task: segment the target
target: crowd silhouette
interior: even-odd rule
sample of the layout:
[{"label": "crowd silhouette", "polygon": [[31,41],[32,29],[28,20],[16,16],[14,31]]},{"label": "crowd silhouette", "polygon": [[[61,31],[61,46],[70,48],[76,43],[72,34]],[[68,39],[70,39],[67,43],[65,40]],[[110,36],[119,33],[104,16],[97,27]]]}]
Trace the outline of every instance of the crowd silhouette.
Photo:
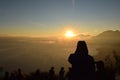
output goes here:
[{"label": "crowd silhouette", "polygon": [[[105,69],[104,62],[102,61],[95,61],[93,57],[88,54],[89,53],[88,50],[87,45],[85,41],[78,41],[77,46],[77,47],[74,53],[70,54],[69,58],[68,56],[68,61],[71,65],[71,67],[67,68],[70,70],[66,71],[65,72],[64,67],[61,67],[59,71],[59,73],[57,76],[56,74],[54,69],[56,69],[52,66],[48,72],[42,72],[38,69],[33,73],[29,75],[25,75],[23,71],[20,68],[16,71],[10,72],[12,73],[6,72],[5,71],[5,75],[3,80],[109,80]],[[114,78],[112,79],[110,80],[112,80],[116,79]]]}]

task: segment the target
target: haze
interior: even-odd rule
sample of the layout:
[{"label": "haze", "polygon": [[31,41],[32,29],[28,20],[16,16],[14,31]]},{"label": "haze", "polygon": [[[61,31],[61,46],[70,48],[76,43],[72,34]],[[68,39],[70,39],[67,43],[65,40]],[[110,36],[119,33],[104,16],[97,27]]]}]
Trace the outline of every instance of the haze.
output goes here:
[{"label": "haze", "polygon": [[70,65],[67,60],[69,55],[74,52],[76,48],[76,44],[78,40],[86,40],[86,41],[88,45],[90,55],[94,56],[96,60],[104,59],[103,58],[104,56],[112,54],[114,50],[118,53],[120,52],[120,41],[119,37],[120,35],[120,0],[0,0],[0,67],[3,67],[4,71],[12,71],[20,67],[26,72],[30,72],[38,68],[42,71],[48,71],[51,66],[55,66],[55,69],[58,71],[63,65],[67,70]]}]

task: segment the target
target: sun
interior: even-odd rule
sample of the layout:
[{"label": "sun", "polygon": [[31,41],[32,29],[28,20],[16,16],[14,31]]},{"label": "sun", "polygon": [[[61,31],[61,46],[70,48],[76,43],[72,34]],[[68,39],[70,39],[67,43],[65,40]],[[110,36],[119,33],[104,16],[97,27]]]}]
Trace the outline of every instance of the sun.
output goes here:
[{"label": "sun", "polygon": [[66,31],[65,35],[68,39],[69,38],[75,37],[75,33],[73,31],[69,30],[67,31]]}]

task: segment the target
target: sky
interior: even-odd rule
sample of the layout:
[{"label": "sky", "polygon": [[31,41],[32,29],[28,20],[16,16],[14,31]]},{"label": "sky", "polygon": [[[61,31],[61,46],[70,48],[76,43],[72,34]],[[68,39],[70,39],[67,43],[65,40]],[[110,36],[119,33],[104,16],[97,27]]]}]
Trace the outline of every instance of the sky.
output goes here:
[{"label": "sky", "polygon": [[40,36],[57,35],[55,36],[62,34],[65,30],[70,29],[75,31],[80,34],[83,33],[91,35],[95,35],[103,31],[108,30],[120,30],[120,0],[0,0],[0,35],[17,35],[22,36],[26,35],[31,36]]}]

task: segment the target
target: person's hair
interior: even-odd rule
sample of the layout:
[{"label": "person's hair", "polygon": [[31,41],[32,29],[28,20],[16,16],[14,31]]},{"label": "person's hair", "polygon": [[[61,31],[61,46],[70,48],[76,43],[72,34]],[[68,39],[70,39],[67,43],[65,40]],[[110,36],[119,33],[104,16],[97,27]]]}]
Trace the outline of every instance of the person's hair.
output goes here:
[{"label": "person's hair", "polygon": [[75,53],[75,54],[82,55],[88,55],[88,49],[85,41],[78,41],[77,46]]}]

